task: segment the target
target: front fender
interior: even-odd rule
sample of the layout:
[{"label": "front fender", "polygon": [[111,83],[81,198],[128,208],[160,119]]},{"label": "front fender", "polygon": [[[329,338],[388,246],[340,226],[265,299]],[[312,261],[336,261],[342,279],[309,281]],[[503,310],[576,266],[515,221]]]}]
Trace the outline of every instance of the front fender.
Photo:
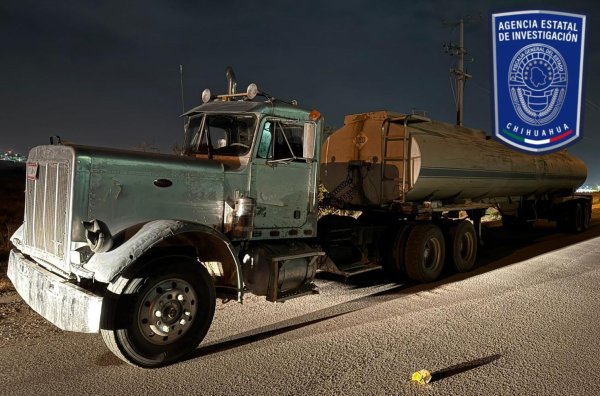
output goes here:
[{"label": "front fender", "polygon": [[233,246],[225,235],[205,225],[175,220],[157,220],[144,224],[134,236],[118,247],[108,252],[95,254],[83,267],[94,273],[94,279],[100,282],[108,283],[114,279],[153,247],[161,242],[177,235],[191,232],[202,233],[218,238],[226,247],[235,265],[237,274],[237,286],[238,300],[242,300],[243,286],[241,264]]}]

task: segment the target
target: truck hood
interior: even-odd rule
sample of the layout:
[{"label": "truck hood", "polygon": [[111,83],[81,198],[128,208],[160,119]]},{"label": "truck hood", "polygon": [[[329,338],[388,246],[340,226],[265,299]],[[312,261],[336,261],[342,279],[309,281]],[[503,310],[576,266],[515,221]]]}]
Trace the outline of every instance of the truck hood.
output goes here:
[{"label": "truck hood", "polygon": [[104,223],[113,235],[135,225],[158,219],[184,219],[221,229],[223,220],[224,184],[224,166],[216,161],[171,155],[92,147],[72,146],[75,151],[75,162],[73,214],[73,240],[80,240],[85,233],[81,225],[82,221],[98,220]]}]

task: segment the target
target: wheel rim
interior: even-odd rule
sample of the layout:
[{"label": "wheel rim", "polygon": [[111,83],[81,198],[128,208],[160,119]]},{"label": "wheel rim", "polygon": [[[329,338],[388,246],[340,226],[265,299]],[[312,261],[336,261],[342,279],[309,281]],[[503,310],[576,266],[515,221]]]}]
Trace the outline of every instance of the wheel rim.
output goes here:
[{"label": "wheel rim", "polygon": [[197,296],[192,286],[186,281],[179,279],[168,279],[161,281],[150,288],[142,298],[138,313],[138,324],[141,333],[146,340],[154,344],[161,345],[170,344],[185,335],[190,328],[197,312]]},{"label": "wheel rim", "polygon": [[442,251],[440,241],[435,238],[431,238],[426,242],[423,254],[424,265],[425,269],[432,271],[437,269],[441,262],[441,255]]}]

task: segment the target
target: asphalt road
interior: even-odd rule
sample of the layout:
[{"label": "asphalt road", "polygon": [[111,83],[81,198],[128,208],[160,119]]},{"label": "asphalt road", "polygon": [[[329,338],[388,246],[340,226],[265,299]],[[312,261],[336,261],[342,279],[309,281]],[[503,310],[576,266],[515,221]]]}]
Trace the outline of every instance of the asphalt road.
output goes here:
[{"label": "asphalt road", "polygon": [[[596,395],[600,393],[600,225],[596,219],[589,230],[579,235],[556,234],[551,226],[542,224],[528,232],[508,233],[499,229],[487,230],[486,246],[481,248],[477,269],[467,274],[452,275],[430,285],[400,285],[388,283],[378,274],[366,275],[344,284],[327,277],[318,279],[321,294],[277,304],[266,303],[262,298],[251,297],[242,305],[235,303],[219,304],[212,327],[206,339],[190,359],[166,368],[147,370],[130,367],[111,355],[98,336],[58,332],[21,306],[13,296],[3,296],[0,304],[17,307],[0,319],[0,394],[15,395],[74,394],[111,394],[320,395],[372,394],[391,395]],[[429,385],[410,383],[410,373],[423,367],[434,374]]]}]

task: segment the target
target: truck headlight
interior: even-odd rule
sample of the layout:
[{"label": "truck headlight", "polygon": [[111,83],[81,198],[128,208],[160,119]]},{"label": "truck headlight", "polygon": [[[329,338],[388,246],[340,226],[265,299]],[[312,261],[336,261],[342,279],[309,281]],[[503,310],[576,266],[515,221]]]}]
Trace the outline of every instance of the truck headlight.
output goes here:
[{"label": "truck headlight", "polygon": [[84,221],[82,223],[86,231],[86,238],[89,248],[95,253],[101,253],[109,251],[113,244],[113,240],[109,230],[107,226],[102,222],[95,219],[88,222]]}]

